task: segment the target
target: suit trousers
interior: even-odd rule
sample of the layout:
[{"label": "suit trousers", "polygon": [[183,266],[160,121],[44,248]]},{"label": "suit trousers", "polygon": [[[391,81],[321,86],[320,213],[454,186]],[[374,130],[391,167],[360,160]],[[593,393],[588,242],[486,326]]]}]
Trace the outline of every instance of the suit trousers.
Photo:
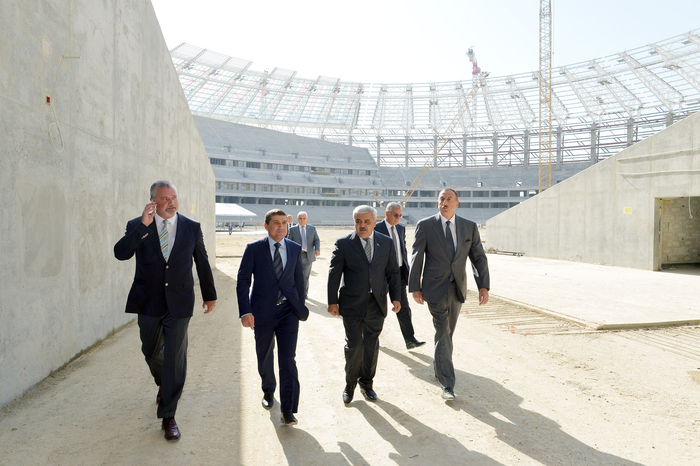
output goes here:
[{"label": "suit trousers", "polygon": [[274,370],[274,349],[276,338],[278,349],[278,366],[280,382],[280,405],[282,411],[289,410],[296,414],[298,407],[300,387],[295,357],[299,325],[299,320],[289,302],[285,301],[280,305],[276,307],[272,325],[262,327],[257,325],[254,328],[258,366],[258,371],[262,382],[261,386],[263,393],[273,394],[277,386]]},{"label": "suit trousers", "polygon": [[401,289],[401,310],[396,314],[399,322],[401,332],[403,337],[406,342],[413,339],[415,332],[412,323],[412,316],[407,293],[407,287],[402,284]]},{"label": "suit trousers", "polygon": [[191,318],[175,318],[168,312],[164,316],[158,317],[139,315],[138,322],[143,353],[155,382],[162,389],[162,397],[157,409],[157,418],[166,418],[175,416],[177,405],[183,391],[186,375],[186,358],[188,339],[188,325]]},{"label": "suit trousers", "polygon": [[459,299],[459,293],[456,282],[449,282],[446,295],[437,303],[428,303],[428,307],[433,319],[433,323],[435,330],[435,337],[434,341],[435,347],[434,364],[435,376],[442,387],[454,389],[455,383],[455,372],[452,359],[453,349],[453,336],[462,305],[462,303]]},{"label": "suit trousers", "polygon": [[364,316],[343,316],[343,322],[346,334],[346,344],[344,348],[346,363],[345,367],[346,377],[346,384],[351,387],[355,387],[358,383],[362,389],[372,389],[373,379],[376,373],[379,348],[379,336],[383,328],[385,318],[374,297],[370,296],[368,306]]},{"label": "suit trousers", "polygon": [[305,291],[305,296],[308,300],[309,280],[311,271],[313,263],[308,260],[308,254],[316,254],[313,250],[305,252],[301,251],[301,256],[303,271]]}]

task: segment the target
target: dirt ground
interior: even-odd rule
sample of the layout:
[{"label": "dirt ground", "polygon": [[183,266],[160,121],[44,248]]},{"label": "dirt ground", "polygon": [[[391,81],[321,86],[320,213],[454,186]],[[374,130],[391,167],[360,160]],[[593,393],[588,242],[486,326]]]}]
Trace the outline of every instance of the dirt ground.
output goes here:
[{"label": "dirt ground", "polygon": [[513,322],[528,322],[533,313],[501,301],[495,288],[489,305],[477,308],[473,293],[464,308],[455,334],[456,400],[448,404],[441,399],[441,391],[431,372],[433,326],[426,306],[411,304],[416,336],[429,344],[408,353],[405,348],[395,316],[388,315],[380,341],[381,349],[374,386],[380,401],[367,403],[357,390],[354,402],[345,407],[340,396],[344,387],[342,318],[327,315],[325,301],[326,274],[334,240],[349,229],[319,229],[323,251],[312,270],[308,321],[300,325],[297,359],[302,388],[297,427],[280,426],[278,393],[271,411],[262,409],[252,330],[240,327],[235,294],[235,277],[244,245],[262,235],[218,234],[216,279],[219,298],[215,312],[207,316],[197,311],[189,327],[188,379],[176,417],[183,436],[179,442],[165,442],[156,414],[155,387],[141,355],[136,324],[129,325],[34,388],[23,397],[0,410],[0,465],[148,465],[153,464],[212,465],[627,465],[700,465],[700,357],[668,351],[653,343],[653,331],[640,338],[629,338],[627,332],[596,332],[550,320],[532,332],[519,332]]}]

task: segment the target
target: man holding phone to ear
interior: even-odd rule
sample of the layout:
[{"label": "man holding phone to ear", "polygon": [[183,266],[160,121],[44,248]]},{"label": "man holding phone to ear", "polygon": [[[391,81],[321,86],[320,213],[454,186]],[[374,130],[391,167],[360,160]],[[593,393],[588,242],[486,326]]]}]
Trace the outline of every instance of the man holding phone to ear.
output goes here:
[{"label": "man holding phone to ear", "polygon": [[195,303],[194,280],[192,273],[193,259],[196,266],[203,300],[204,313],[212,312],[217,298],[213,276],[205,248],[200,224],[178,213],[178,200],[176,187],[169,182],[163,180],[153,183],[150,190],[151,200],[145,207],[141,216],[127,222],[125,235],[114,246],[115,258],[126,261],[136,254],[136,272],[126,305],[126,313],[137,313],[143,353],[155,382],[159,387],[157,398],[158,405],[157,416],[163,419],[162,426],[167,440],[178,440],[181,434],[174,418],[178,402],[184,387],[186,371],[187,331]]}]

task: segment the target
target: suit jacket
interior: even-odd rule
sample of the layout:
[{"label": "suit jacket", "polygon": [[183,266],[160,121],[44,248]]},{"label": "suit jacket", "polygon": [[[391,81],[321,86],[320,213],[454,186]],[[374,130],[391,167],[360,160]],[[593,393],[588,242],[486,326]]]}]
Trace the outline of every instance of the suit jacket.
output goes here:
[{"label": "suit jacket", "polygon": [[[395,226],[402,258],[402,264],[400,267],[401,281],[401,285],[405,287],[408,283],[409,266],[406,243],[405,226],[398,224]],[[390,231],[391,226],[384,220],[377,223],[374,230],[389,236],[393,241]]]},{"label": "suit jacket", "polygon": [[300,246],[284,237],[287,253],[287,261],[280,280],[275,276],[269,242],[271,238],[267,236],[259,240],[248,244],[245,249],[238,272],[236,287],[240,317],[249,313],[253,314],[256,326],[270,325],[274,316],[279,290],[284,295],[301,321],[308,319],[309,311],[305,304],[305,290]]},{"label": "suit jacket", "polygon": [[[320,251],[320,240],[315,227],[308,224],[304,227],[306,228],[307,258],[309,262],[313,262],[317,259],[314,251]],[[287,237],[300,245],[302,244],[301,229],[300,225],[297,224],[290,228]]]},{"label": "suit jacket", "polygon": [[388,315],[386,297],[388,291],[392,301],[401,301],[401,295],[399,269],[395,251],[392,240],[388,237],[375,231],[374,238],[374,250],[372,262],[368,262],[361,240],[355,232],[336,241],[330,264],[327,289],[328,304],[338,304],[341,316],[363,315],[367,308],[371,292],[378,304],[384,316]]},{"label": "suit jacket", "polygon": [[155,220],[147,228],[141,221],[141,216],[127,222],[125,235],[114,246],[115,257],[120,260],[127,260],[136,254],[136,268],[134,280],[127,299],[126,312],[157,317],[164,315],[169,311],[174,318],[192,317],[195,300],[194,281],[192,270],[194,261],[199,279],[203,301],[212,301],[217,299],[213,276],[205,248],[200,224],[178,213],[177,231],[167,264],[161,251],[159,237]]},{"label": "suit jacket", "polygon": [[450,256],[441,222],[441,217],[439,213],[437,215],[420,220],[416,227],[409,276],[409,292],[422,291],[425,301],[433,303],[440,301],[446,294],[451,272],[455,276],[455,281],[461,294],[460,301],[464,302],[467,290],[466,273],[466,261],[468,256],[472,264],[475,281],[479,289],[483,288],[490,289],[490,280],[487,259],[480,240],[477,225],[473,222],[455,215],[456,241],[457,245],[454,259],[450,261]]}]

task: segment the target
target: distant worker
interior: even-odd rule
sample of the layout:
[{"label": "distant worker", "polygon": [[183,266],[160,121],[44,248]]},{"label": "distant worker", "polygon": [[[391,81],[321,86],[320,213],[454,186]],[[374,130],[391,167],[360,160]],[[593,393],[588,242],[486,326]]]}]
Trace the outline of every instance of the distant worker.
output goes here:
[{"label": "distant worker", "polygon": [[228,225],[228,232],[230,236],[232,234],[233,224],[229,222]]},{"label": "distant worker", "polygon": [[473,222],[455,215],[459,202],[457,192],[450,188],[445,188],[439,194],[438,203],[439,211],[437,215],[420,220],[416,227],[409,276],[409,291],[420,305],[426,302],[433,319],[435,331],[435,348],[434,365],[435,375],[443,390],[442,398],[448,401],[454,400],[455,372],[452,359],[453,349],[453,337],[462,304],[467,296],[466,263],[468,257],[472,265],[474,276],[479,292],[479,302],[481,306],[488,302],[490,281],[487,259],[481,243],[477,225]]},{"label": "distant worker", "polygon": [[289,239],[301,245],[302,249],[301,257],[303,266],[305,289],[305,295],[308,300],[309,279],[313,263],[320,254],[320,240],[315,227],[307,224],[308,220],[308,216],[306,212],[302,211],[297,214],[298,224],[290,228],[288,236]]},{"label": "distant worker", "polygon": [[346,385],[342,395],[345,405],[352,401],[357,383],[359,383],[363,396],[370,401],[375,401],[379,398],[373,388],[373,381],[376,371],[379,348],[379,336],[382,330],[387,311],[386,297],[388,292],[393,305],[392,312],[400,311],[400,276],[395,249],[390,238],[374,231],[376,220],[376,210],[368,205],[355,207],[353,214],[355,225],[355,231],[349,235],[338,239],[331,257],[327,288],[327,311],[334,316],[342,315],[345,332],[345,361]]},{"label": "distant worker", "polygon": [[266,409],[273,407],[273,395],[277,386],[274,371],[274,348],[276,339],[280,384],[281,421],[285,425],[297,425],[296,413],[299,401],[300,387],[295,359],[299,322],[307,320],[309,313],[303,293],[303,272],[300,255],[302,250],[299,245],[285,238],[287,231],[286,212],[276,209],[266,213],[264,223],[268,236],[248,244],[244,252],[238,272],[236,288],[241,324],[254,331],[259,374],[261,378],[263,395],[262,406]]},{"label": "distant worker", "polygon": [[147,203],[141,216],[127,222],[125,235],[114,246],[115,258],[126,261],[136,254],[136,271],[133,284],[127,298],[126,312],[139,314],[137,320],[140,332],[141,348],[156,384],[159,388],[156,400],[158,404],[157,417],[163,419],[162,426],[167,440],[178,440],[181,435],[174,417],[185,384],[188,326],[195,303],[194,282],[192,271],[194,258],[203,301],[204,314],[214,310],[217,298],[214,281],[204,243],[200,224],[178,213],[178,198],[175,186],[163,180],[153,183],[150,189],[151,202]]},{"label": "distant worker", "polygon": [[397,253],[398,262],[400,270],[401,282],[401,310],[396,314],[399,322],[401,332],[406,344],[406,348],[410,350],[417,348],[425,344],[425,341],[419,341],[415,338],[411,312],[406,288],[408,283],[409,269],[406,242],[405,227],[400,222],[402,215],[402,208],[400,204],[396,202],[391,202],[386,206],[385,213],[385,220],[377,223],[375,230],[388,236],[392,239]]}]

